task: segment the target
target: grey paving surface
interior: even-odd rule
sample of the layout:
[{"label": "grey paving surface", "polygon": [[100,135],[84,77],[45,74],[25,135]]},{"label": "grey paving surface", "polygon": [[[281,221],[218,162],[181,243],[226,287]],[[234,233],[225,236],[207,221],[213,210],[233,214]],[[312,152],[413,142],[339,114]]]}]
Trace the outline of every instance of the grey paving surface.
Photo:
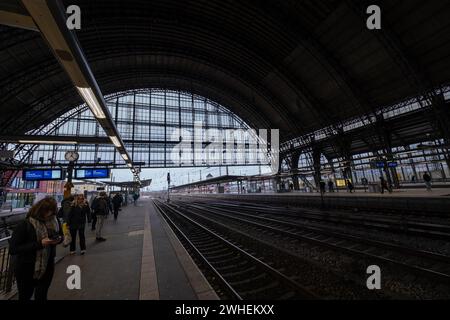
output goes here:
[{"label": "grey paving surface", "polygon": [[197,296],[194,291],[183,268],[178,259],[174,249],[163,227],[160,215],[156,213],[156,211],[153,206],[149,206],[150,214],[150,223],[153,240],[153,244],[156,266],[160,299],[163,300],[197,300]]},{"label": "grey paving surface", "polygon": [[[128,206],[120,212],[118,223],[114,222],[111,216],[105,223],[104,230],[104,236],[108,241],[101,243],[95,243],[95,234],[86,227],[87,241],[87,254],[83,256],[78,255],[66,257],[56,265],[56,270],[52,285],[49,292],[49,299],[55,300],[75,300],[79,299],[86,300],[129,300],[139,299],[139,293],[144,223],[144,214],[148,213],[148,208],[142,204],[138,207]],[[78,265],[81,269],[81,290],[67,290],[66,282],[69,275],[65,273],[69,265]],[[58,256],[68,252],[68,248],[59,247]]]},{"label": "grey paving surface", "polygon": [[[182,265],[163,225],[164,221],[149,201],[143,201],[137,206],[128,206],[121,211],[118,223],[114,222],[111,217],[106,221],[103,234],[107,241],[100,243],[95,242],[95,234],[86,227],[87,243],[87,253],[83,257],[78,253],[72,256],[67,255],[69,248],[58,247],[57,257],[64,257],[56,266],[56,272],[49,293],[49,300],[138,300],[142,291],[141,285],[150,288],[156,287],[150,282],[157,278],[157,287],[159,291],[159,299],[166,300],[197,300],[198,298]],[[148,245],[143,246],[145,222],[145,214],[149,217],[152,240],[150,244],[153,251],[152,260],[155,264],[156,270],[156,277],[141,277],[142,265],[142,258]],[[81,290],[68,290],[66,283],[69,276],[66,271],[70,265],[78,265],[81,270]],[[191,271],[191,277],[198,278],[197,270]],[[197,280],[196,285],[206,285],[203,279]],[[205,298],[215,298],[210,295]]]}]

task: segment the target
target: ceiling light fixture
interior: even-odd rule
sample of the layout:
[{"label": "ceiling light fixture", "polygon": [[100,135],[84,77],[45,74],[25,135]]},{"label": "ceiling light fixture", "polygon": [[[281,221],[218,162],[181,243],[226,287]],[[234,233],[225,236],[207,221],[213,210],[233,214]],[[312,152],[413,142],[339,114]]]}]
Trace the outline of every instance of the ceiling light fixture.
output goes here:
[{"label": "ceiling light fixture", "polygon": [[109,137],[112,142],[116,147],[120,148],[122,145],[119,140],[116,136],[109,136]]},{"label": "ceiling light fixture", "polygon": [[106,116],[99,103],[96,97],[91,88],[86,88],[76,87],[79,93],[83,98],[96,118],[99,119],[106,119]]}]

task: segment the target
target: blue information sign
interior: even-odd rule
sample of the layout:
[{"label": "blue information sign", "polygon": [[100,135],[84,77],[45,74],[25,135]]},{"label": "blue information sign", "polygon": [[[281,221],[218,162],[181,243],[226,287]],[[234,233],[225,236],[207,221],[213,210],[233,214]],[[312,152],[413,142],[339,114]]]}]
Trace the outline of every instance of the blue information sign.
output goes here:
[{"label": "blue information sign", "polygon": [[376,167],[379,168],[384,168],[385,164],[383,161],[377,161],[376,163]]},{"label": "blue information sign", "polygon": [[62,180],[64,179],[63,174],[61,169],[27,169],[23,170],[23,180],[28,181],[39,181],[58,180]]},{"label": "blue information sign", "polygon": [[94,168],[90,169],[76,169],[75,172],[75,178],[78,179],[102,179],[109,178],[110,174],[110,170],[106,168]]},{"label": "blue information sign", "polygon": [[388,165],[389,168],[394,168],[398,167],[398,163],[396,162],[389,162]]}]

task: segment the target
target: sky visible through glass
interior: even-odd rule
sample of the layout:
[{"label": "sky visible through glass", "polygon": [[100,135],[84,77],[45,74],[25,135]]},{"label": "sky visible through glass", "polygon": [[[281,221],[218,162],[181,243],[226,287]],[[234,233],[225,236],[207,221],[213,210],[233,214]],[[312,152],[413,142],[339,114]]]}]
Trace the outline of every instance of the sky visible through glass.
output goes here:
[{"label": "sky visible through glass", "polygon": [[[141,180],[152,179],[152,185],[149,187],[144,189],[144,191],[156,191],[167,190],[167,173],[170,172],[171,176],[171,185],[177,186],[202,180],[205,180],[209,173],[214,177],[222,176],[226,175],[226,167],[219,167],[203,168],[197,167],[195,168],[174,168],[152,169],[143,169],[141,175]],[[228,175],[248,175],[268,174],[271,172],[268,166],[241,166],[231,167],[228,168]],[[133,177],[132,173],[129,170],[123,169],[112,170],[111,179],[116,182],[123,181],[131,181]]]}]

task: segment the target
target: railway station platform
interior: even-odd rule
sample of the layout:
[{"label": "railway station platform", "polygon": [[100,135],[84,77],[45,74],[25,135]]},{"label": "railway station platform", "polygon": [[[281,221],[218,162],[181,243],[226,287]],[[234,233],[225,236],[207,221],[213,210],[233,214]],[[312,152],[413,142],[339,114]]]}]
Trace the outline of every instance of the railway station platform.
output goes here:
[{"label": "railway station platform", "polygon": [[440,189],[434,189],[430,192],[418,189],[411,189],[397,190],[390,194],[386,191],[385,194],[364,192],[363,190],[358,190],[354,193],[350,193],[343,191],[331,193],[327,192],[322,198],[320,193],[288,192],[290,193],[266,193],[244,194],[174,194],[170,196],[173,198],[193,198],[227,200],[260,203],[268,203],[276,205],[316,207],[324,206],[328,208],[345,209],[377,210],[394,211],[432,213],[437,213],[448,214],[450,206],[450,189],[444,188]]},{"label": "railway station platform", "polygon": [[[135,206],[124,207],[120,213],[116,223],[111,216],[105,222],[103,235],[107,240],[103,242],[95,242],[95,232],[86,227],[87,253],[83,255],[78,254],[68,255],[69,248],[58,247],[55,275],[47,297],[51,300],[204,300],[217,300],[216,294],[164,220],[157,211],[150,200],[142,200]],[[80,266],[81,272],[81,289],[69,290],[66,283],[70,274],[66,274],[67,268],[72,265]]]}]

